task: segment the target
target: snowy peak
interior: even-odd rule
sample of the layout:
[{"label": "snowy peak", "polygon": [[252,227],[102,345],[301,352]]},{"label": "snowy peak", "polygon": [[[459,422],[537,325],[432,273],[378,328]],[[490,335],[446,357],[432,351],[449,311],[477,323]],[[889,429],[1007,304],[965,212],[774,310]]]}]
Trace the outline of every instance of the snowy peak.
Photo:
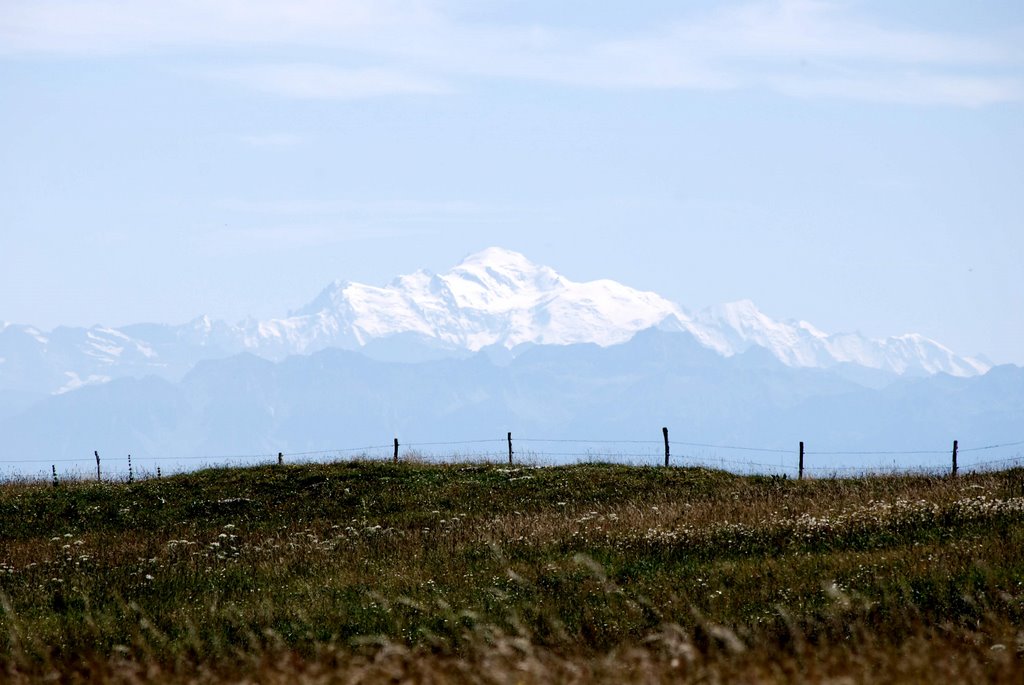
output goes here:
[{"label": "snowy peak", "polygon": [[344,291],[352,284],[348,281],[336,280],[326,286],[315,298],[300,309],[289,312],[288,318],[315,314],[324,311],[340,309],[344,307],[345,299]]},{"label": "snowy peak", "polygon": [[986,372],[991,365],[976,359],[959,357],[940,343],[918,334],[908,334],[882,339],[872,339],[857,333],[827,334],[806,321],[777,321],[764,314],[749,299],[708,308],[700,312],[695,319],[695,325],[703,329],[706,336],[716,342],[712,346],[727,355],[741,353],[753,346],[765,347],[779,360],[790,366],[826,368],[841,363],[849,363],[899,374],[910,373],[928,375],[941,372],[957,376],[969,376]]},{"label": "snowy peak", "polygon": [[522,254],[500,248],[492,247],[467,256],[462,262],[441,278],[448,287],[459,307],[498,313],[535,307],[543,301],[565,290],[568,282],[551,268],[534,264]]},{"label": "snowy peak", "polygon": [[[282,329],[296,330],[304,326],[319,325],[317,340],[300,346],[304,351],[324,346],[359,347],[373,340],[400,334],[413,334],[474,352],[493,344],[511,348],[524,343],[559,344],[594,342],[603,345],[625,342],[636,332],[656,325],[669,316],[688,320],[678,306],[653,293],[641,292],[607,279],[578,284],[567,279],[548,266],[535,264],[519,252],[493,247],[469,255],[449,271],[439,275],[423,270],[397,277],[383,287],[336,281],[288,319],[270,321],[265,334],[276,339]],[[248,348],[266,354],[257,338]]]},{"label": "snowy peak", "polygon": [[770,346],[772,342],[786,344],[792,342],[792,333],[791,328],[773,320],[761,312],[750,299],[746,299],[707,308],[698,314],[697,320],[703,324],[719,330],[730,342],[741,347],[740,352],[751,344]]}]

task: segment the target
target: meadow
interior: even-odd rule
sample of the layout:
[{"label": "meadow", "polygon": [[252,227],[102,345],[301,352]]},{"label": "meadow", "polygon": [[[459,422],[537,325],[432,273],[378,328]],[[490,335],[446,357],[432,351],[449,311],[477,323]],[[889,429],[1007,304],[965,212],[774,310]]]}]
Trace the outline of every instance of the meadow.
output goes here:
[{"label": "meadow", "polygon": [[791,480],[700,469],[585,464],[538,468],[489,464],[352,462],[211,469],[130,483],[8,482],[0,485],[0,678],[6,682],[340,683],[839,682],[1024,682],[1024,469],[963,475],[957,478],[917,475]]}]

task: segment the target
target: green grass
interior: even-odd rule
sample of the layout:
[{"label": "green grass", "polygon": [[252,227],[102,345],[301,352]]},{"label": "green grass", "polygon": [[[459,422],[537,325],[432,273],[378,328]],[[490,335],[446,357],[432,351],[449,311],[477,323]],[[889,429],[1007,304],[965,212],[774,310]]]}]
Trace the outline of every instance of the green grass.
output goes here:
[{"label": "green grass", "polygon": [[208,470],[130,484],[9,483],[0,487],[0,668],[10,679],[55,677],[97,682],[138,680],[286,682],[307,679],[520,682],[580,681],[789,680],[801,673],[811,681],[849,675],[855,680],[944,678],[1020,682],[1024,649],[1024,470],[969,475],[956,479],[912,476],[793,481],[696,469],[663,469],[594,464],[542,468],[355,462],[333,464]]}]

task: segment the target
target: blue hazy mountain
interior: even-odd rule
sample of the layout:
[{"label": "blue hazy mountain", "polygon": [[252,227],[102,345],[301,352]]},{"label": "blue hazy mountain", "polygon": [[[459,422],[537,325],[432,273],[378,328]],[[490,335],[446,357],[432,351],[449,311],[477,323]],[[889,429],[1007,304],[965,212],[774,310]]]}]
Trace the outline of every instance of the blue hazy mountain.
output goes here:
[{"label": "blue hazy mountain", "polygon": [[[522,350],[512,358],[495,359],[487,350],[459,358],[428,359],[418,362],[380,361],[357,351],[332,349],[270,361],[248,353],[199,362],[176,382],[157,377],[124,378],[49,397],[0,422],[5,454],[0,459],[36,460],[45,467],[62,459],[91,458],[93,449],[118,458],[130,453],[140,466],[152,458],[288,453],[387,444],[396,436],[404,444],[503,438],[507,430],[519,437],[598,440],[659,440],[662,425],[670,427],[677,459],[724,459],[774,463],[789,456],[686,445],[692,443],[789,449],[804,439],[810,451],[944,451],[954,438],[966,447],[1019,440],[1024,426],[1024,368],[1000,365],[980,376],[956,377],[945,374],[891,377],[871,388],[851,377],[849,368],[818,369],[788,366],[760,346],[726,358],[687,333],[649,329],[618,345],[541,345]],[[815,466],[862,464],[862,455],[814,455]],[[493,446],[429,447],[420,451],[441,454],[505,449],[498,441]],[[594,444],[586,448],[595,458],[614,458],[635,448]],[[877,463],[923,464],[919,455],[872,456]],[[523,442],[516,451],[527,457],[533,444]],[[536,451],[575,451],[537,444]],[[14,467],[38,473],[39,464]],[[659,445],[642,447],[657,456]]]}]

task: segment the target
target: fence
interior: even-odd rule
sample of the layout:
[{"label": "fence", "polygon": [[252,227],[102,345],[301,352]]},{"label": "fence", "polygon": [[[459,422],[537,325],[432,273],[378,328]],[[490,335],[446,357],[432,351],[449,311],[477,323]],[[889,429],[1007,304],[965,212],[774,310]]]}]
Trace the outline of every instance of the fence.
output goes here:
[{"label": "fence", "polygon": [[[172,466],[168,473],[188,470],[187,465],[230,466],[334,461],[347,459],[416,460],[506,462],[535,466],[586,461],[616,462],[637,465],[716,468],[739,473],[761,473],[802,479],[806,476],[849,476],[873,473],[923,473],[956,475],[964,469],[978,471],[1024,466],[1024,440],[980,445],[962,446],[954,439],[949,449],[820,451],[808,450],[802,440],[792,449],[670,440],[668,427],[663,427],[660,440],[600,440],[522,437],[514,439],[510,431],[502,438],[437,442],[401,443],[396,436],[390,443],[312,451],[219,455],[147,457],[142,462],[143,467],[152,466],[152,470],[139,471],[130,454],[123,458],[104,458],[97,450],[89,457],[41,462],[37,460],[0,460],[0,464],[20,464],[51,465],[49,475],[55,484],[69,475],[68,464],[95,464],[95,480],[127,479],[163,477],[162,464]],[[77,469],[70,472],[73,479],[93,477]],[[854,465],[844,461],[852,458],[862,462]],[[743,460],[736,455],[760,455]],[[915,459],[918,464],[896,463]],[[57,463],[62,465],[63,476],[58,471]],[[891,465],[882,462],[893,457]]]}]

